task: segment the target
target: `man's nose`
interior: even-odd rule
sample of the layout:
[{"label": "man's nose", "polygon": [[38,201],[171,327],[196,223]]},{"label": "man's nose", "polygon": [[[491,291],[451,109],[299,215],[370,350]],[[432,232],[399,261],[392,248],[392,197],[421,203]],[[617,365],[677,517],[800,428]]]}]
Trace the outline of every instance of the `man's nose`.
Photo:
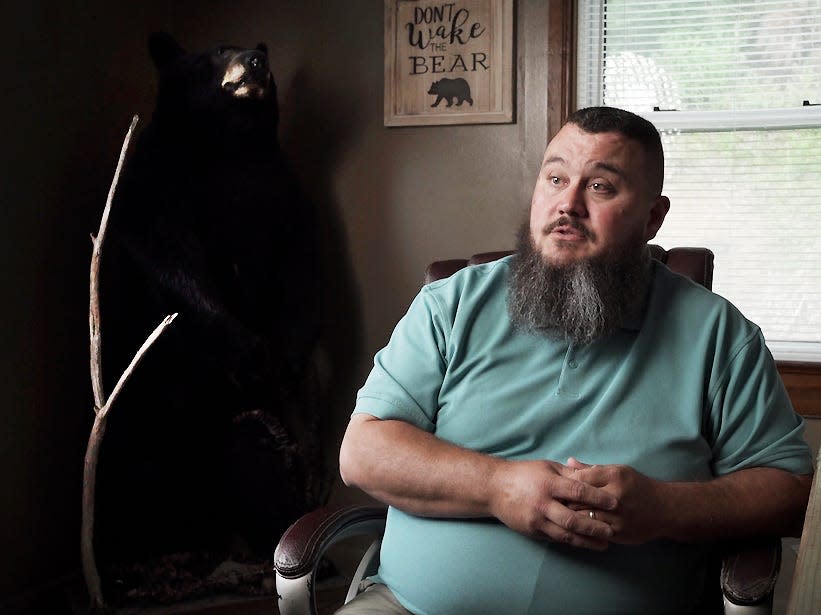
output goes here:
[{"label": "man's nose", "polygon": [[583,184],[569,186],[563,193],[563,198],[559,205],[559,213],[563,215],[582,217],[586,216],[587,212],[585,200],[585,192]]}]

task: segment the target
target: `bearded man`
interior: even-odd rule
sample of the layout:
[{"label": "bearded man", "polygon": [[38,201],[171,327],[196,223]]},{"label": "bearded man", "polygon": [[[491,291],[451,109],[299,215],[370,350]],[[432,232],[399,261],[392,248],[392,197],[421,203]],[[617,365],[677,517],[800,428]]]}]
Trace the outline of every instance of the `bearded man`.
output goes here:
[{"label": "bearded man", "polygon": [[803,422],[793,411],[759,329],[723,299],[650,259],[647,247],[668,214],[669,200],[661,194],[664,169],[661,141],[654,127],[639,116],[609,107],[576,111],[548,145],[515,256],[464,270],[424,287],[396,328],[360,392],[339,455],[344,483],[358,487],[390,506],[378,572],[366,590],[339,613],[490,614],[691,613],[699,609],[710,542],[763,534],[777,536],[800,533],[812,472],[811,453],[802,438]]}]

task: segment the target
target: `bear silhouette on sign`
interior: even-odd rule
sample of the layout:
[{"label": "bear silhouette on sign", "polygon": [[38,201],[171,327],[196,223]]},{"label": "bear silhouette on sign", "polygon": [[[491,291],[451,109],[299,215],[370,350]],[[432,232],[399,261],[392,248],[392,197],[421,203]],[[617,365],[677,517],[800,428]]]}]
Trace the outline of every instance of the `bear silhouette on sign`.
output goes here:
[{"label": "bear silhouette on sign", "polygon": [[433,82],[430,87],[428,94],[437,96],[436,101],[430,106],[437,107],[444,98],[447,102],[447,107],[453,106],[453,98],[457,99],[456,105],[461,106],[465,100],[472,106],[473,104],[469,85],[465,79],[461,78],[451,79],[447,78],[443,78]]}]

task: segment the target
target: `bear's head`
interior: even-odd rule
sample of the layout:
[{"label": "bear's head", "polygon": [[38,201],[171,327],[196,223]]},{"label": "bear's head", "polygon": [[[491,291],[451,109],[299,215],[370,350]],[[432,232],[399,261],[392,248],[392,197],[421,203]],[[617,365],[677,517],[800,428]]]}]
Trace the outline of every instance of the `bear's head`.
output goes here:
[{"label": "bear's head", "polygon": [[266,45],[262,42],[252,49],[229,46],[220,46],[201,52],[187,52],[167,33],[153,33],[149,40],[149,51],[159,75],[158,95],[155,118],[167,119],[183,125],[197,125],[198,130],[208,126],[216,127],[228,124],[239,128],[244,125],[257,130],[266,125],[276,127],[278,116],[276,84],[270,70]]}]

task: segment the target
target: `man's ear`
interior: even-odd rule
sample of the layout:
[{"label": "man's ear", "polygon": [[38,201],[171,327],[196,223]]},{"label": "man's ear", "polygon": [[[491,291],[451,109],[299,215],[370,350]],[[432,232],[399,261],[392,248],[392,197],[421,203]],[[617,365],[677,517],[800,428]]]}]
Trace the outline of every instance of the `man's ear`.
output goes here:
[{"label": "man's ear", "polygon": [[650,211],[647,223],[645,229],[645,241],[649,241],[655,237],[663,222],[670,208],[670,201],[668,197],[659,194],[655,199]]}]

